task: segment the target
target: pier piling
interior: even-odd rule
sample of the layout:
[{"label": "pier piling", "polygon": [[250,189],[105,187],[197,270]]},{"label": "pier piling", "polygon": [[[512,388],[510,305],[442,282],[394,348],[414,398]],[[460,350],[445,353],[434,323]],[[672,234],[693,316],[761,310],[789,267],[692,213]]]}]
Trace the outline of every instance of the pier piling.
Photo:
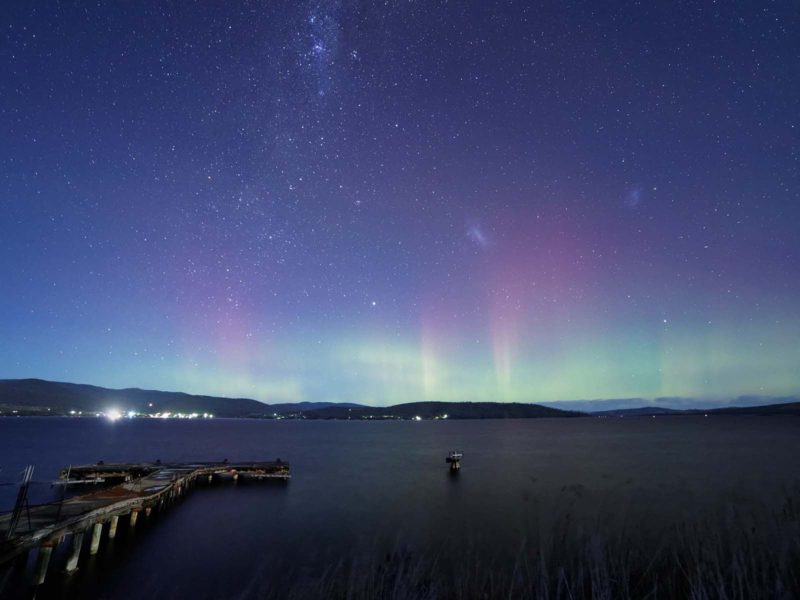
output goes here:
[{"label": "pier piling", "polygon": [[53,542],[46,542],[39,547],[39,549],[33,582],[35,586],[41,585],[45,582],[48,569],[54,546]]},{"label": "pier piling", "polygon": [[110,540],[115,538],[118,524],[119,516],[117,515],[113,515],[110,520],[108,536]]},{"label": "pier piling", "polygon": [[92,531],[92,535],[90,549],[90,554],[94,556],[98,552],[102,534],[103,524],[102,522],[98,522],[94,524]]},{"label": "pier piling", "polygon": [[75,532],[72,537],[72,548],[71,553],[67,561],[65,569],[67,573],[71,573],[77,570],[84,536],[84,531]]}]

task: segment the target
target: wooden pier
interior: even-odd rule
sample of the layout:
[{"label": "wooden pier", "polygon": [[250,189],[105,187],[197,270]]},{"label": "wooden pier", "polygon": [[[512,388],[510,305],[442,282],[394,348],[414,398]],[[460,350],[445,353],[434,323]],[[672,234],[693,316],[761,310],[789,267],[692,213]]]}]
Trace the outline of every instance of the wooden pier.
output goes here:
[{"label": "wooden pier", "polygon": [[38,585],[44,583],[53,549],[69,536],[72,548],[65,568],[68,573],[77,569],[85,537],[90,537],[89,552],[95,555],[99,550],[104,528],[109,539],[115,538],[120,518],[124,518],[129,528],[134,528],[140,516],[148,517],[153,510],[163,509],[199,483],[211,483],[215,478],[238,479],[269,479],[288,480],[290,476],[289,463],[278,460],[273,462],[232,463],[226,462],[175,464],[150,463],[134,464],[99,464],[74,467],[62,470],[59,483],[65,485],[93,483],[106,485],[90,488],[88,492],[65,498],[62,502],[31,506],[15,513],[0,514],[0,568],[38,547],[38,555],[33,584]]}]

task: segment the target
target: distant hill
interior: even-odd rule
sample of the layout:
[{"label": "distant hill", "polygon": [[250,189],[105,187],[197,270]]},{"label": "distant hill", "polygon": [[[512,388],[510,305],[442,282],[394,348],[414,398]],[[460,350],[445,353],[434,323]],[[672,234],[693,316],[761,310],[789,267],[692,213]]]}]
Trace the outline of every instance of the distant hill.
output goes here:
[{"label": "distant hill", "polygon": [[324,408],[333,405],[325,402],[269,405],[252,399],[193,395],[184,393],[147,390],[136,388],[112,389],[82,384],[54,382],[37,379],[20,379],[16,380],[0,380],[0,410],[5,415],[16,409],[19,414],[43,415],[50,414],[67,414],[71,411],[90,413],[103,412],[112,409],[145,413],[181,412],[186,413],[210,413],[219,417],[268,417],[277,414],[298,413],[305,410]]},{"label": "distant hill", "polygon": [[796,402],[800,402],[800,396],[771,396],[741,395],[723,399],[708,399],[688,397],[659,397],[651,399],[639,398],[621,398],[542,402],[542,405],[554,408],[577,411],[595,414],[600,413],[610,414],[615,411],[627,410],[644,408],[652,410],[670,409],[676,411],[678,415],[683,411],[707,411],[721,408],[769,406]]},{"label": "distant hill", "polygon": [[681,415],[688,414],[692,411],[679,410],[655,406],[645,406],[637,408],[597,411],[590,413],[593,416],[641,416],[664,415]]},{"label": "distant hill", "polygon": [[774,404],[750,406],[740,406],[705,409],[680,410],[654,406],[648,406],[637,408],[591,412],[591,416],[651,416],[655,415],[664,416],[696,415],[700,414],[715,415],[753,415],[758,416],[781,415],[800,415],[800,401]]},{"label": "distant hill", "polygon": [[[636,406],[595,411],[586,410],[587,404],[604,407],[603,402],[620,402],[615,400],[575,402],[574,408],[582,407],[585,412],[566,410],[572,403],[559,403],[559,408],[537,404],[491,402],[414,402],[385,407],[371,407],[350,403],[310,402],[269,404],[246,398],[229,398],[131,388],[125,389],[111,389],[90,385],[47,381],[38,379],[0,379],[0,415],[68,415],[72,411],[90,414],[112,410],[141,413],[210,413],[217,417],[336,419],[437,419],[488,419],[557,417],[596,416],[632,416],[709,414],[732,415],[800,415],[800,400],[796,397],[774,398],[778,401],[767,405],[762,397],[740,397],[730,403],[738,405],[704,409],[686,408],[679,409],[655,405]],[[754,406],[738,406],[745,398],[753,400]],[[631,403],[638,399],[627,399]]]},{"label": "distant hill", "polygon": [[556,409],[534,404],[482,402],[414,402],[385,407],[351,407],[333,406],[316,410],[307,411],[303,413],[304,418],[315,419],[413,419],[417,417],[424,419],[446,418],[453,419],[479,419],[564,417],[585,416],[580,413]]},{"label": "distant hill", "polygon": [[417,416],[427,420],[447,415],[451,419],[518,418],[575,416],[581,414],[531,404],[482,402],[472,403],[418,402],[378,408],[349,403],[311,402],[268,404],[245,398],[228,398],[130,388],[126,389],[111,389],[90,385],[47,381],[38,379],[20,379],[16,380],[0,380],[0,414],[9,415],[14,410],[23,415],[66,415],[73,411],[90,414],[107,411],[111,409],[141,413],[211,413],[217,417],[239,417],[270,418],[275,416],[316,419],[384,419],[389,418],[412,419]]},{"label": "distant hill", "polygon": [[284,415],[293,414],[330,407],[363,407],[364,405],[353,403],[314,402],[308,401],[301,401],[303,402],[292,403],[270,404],[266,404],[270,412],[274,414]]},{"label": "distant hill", "polygon": [[756,415],[760,416],[777,415],[800,415],[800,402],[789,402],[788,403],[743,407],[729,407],[716,409],[708,411],[696,411],[710,414],[727,415]]}]

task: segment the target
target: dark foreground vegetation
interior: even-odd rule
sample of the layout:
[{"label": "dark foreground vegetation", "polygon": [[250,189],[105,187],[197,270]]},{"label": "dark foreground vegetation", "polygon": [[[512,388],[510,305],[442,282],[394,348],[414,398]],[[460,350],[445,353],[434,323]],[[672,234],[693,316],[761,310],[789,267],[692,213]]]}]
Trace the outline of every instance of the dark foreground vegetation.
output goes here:
[{"label": "dark foreground vegetation", "polygon": [[460,600],[505,598],[512,599],[670,599],[674,598],[709,599],[800,599],[800,494],[791,494],[777,514],[742,513],[732,508],[703,522],[685,522],[673,525],[656,543],[644,543],[639,531],[629,530],[610,535],[580,528],[565,518],[547,540],[522,540],[517,554],[509,559],[488,559],[480,547],[453,552],[416,553],[409,549],[398,549],[388,553],[376,551],[358,553],[338,561],[318,575],[299,574],[261,594],[263,598],[327,599]]}]

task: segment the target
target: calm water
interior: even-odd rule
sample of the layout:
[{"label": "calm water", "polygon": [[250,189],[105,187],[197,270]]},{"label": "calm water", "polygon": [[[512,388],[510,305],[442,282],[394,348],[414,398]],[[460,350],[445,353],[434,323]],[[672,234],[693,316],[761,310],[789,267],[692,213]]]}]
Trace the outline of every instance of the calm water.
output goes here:
[{"label": "calm water", "polygon": [[[521,538],[534,539],[565,514],[590,526],[632,527],[653,533],[675,521],[700,514],[713,514],[726,506],[778,506],[785,488],[797,483],[796,457],[800,455],[800,419],[770,417],[658,418],[395,422],[328,422],[236,420],[184,421],[135,420],[111,423],[98,419],[0,419],[0,481],[14,481],[24,465],[35,464],[35,481],[52,481],[63,466],[104,461],[272,460],[278,457],[291,462],[293,477],[289,484],[223,484],[197,487],[182,502],[155,516],[131,534],[121,522],[119,537],[67,580],[57,575],[65,547],[56,556],[49,583],[38,597],[167,598],[250,597],[287,572],[295,576],[318,573],[330,562],[356,548],[389,548],[393,544],[444,551],[467,546],[496,557],[513,551]],[[465,451],[462,473],[451,477],[443,459],[453,447]],[[0,503],[5,510],[12,506],[17,488],[0,485]],[[35,500],[52,500],[54,492],[45,482],[33,487]]]}]

